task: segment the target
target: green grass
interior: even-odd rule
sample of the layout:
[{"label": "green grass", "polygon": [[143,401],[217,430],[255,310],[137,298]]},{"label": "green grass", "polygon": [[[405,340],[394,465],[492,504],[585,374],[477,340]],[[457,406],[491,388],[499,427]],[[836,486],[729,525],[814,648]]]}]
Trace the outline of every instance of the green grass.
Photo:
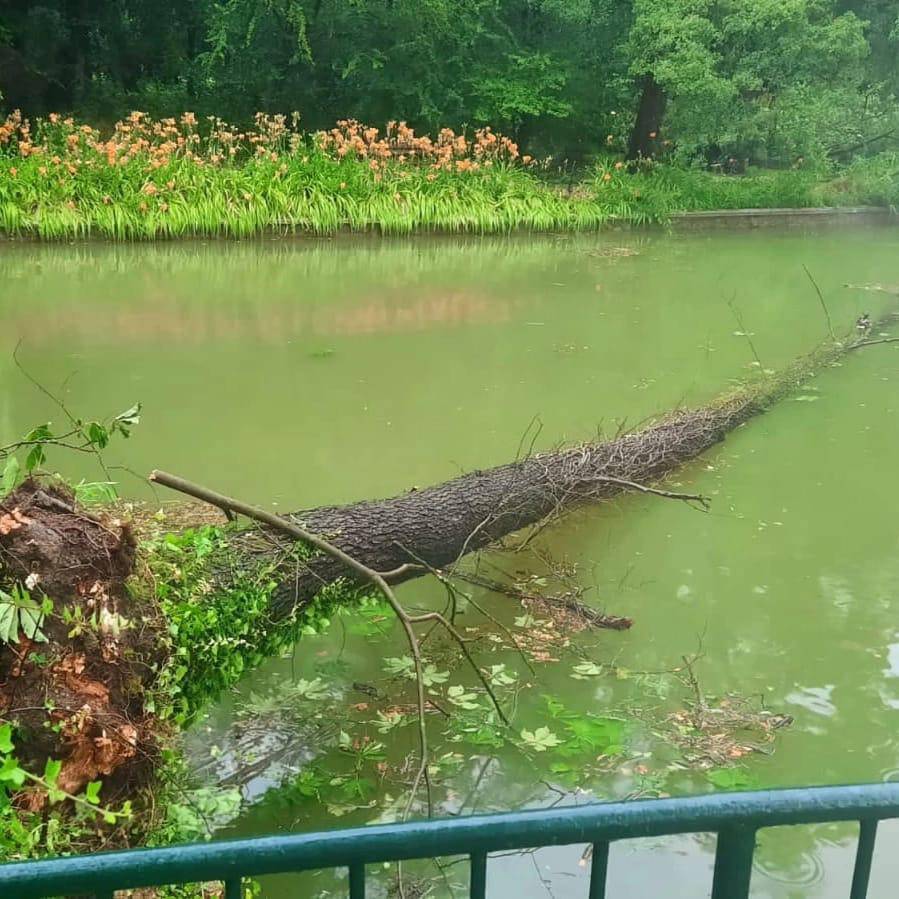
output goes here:
[{"label": "green grass", "polygon": [[600,166],[593,179],[593,189],[601,196],[605,190],[609,196],[618,196],[632,219],[638,216],[646,221],[662,221],[676,213],[713,210],[836,207],[863,205],[899,206],[899,154],[888,153],[857,162],[845,169],[833,172],[805,169],[778,171],[753,171],[744,175],[731,176],[715,174],[705,171],[657,165],[632,174],[612,166]]},{"label": "green grass", "polygon": [[[327,234],[344,229],[402,235],[421,230],[490,233],[526,228],[537,230],[596,228],[616,215],[616,205],[587,198],[566,199],[530,173],[510,165],[476,173],[439,172],[429,181],[430,170],[413,166],[389,167],[376,182],[364,162],[294,158],[275,162],[252,160],[233,166],[199,168],[193,160],[174,160],[148,177],[139,162],[112,171],[82,169],[78,175],[52,179],[38,173],[45,161],[18,160],[16,176],[9,176],[10,161],[0,159],[0,230],[8,234],[48,239],[92,236],[119,239],[171,238],[195,235],[244,237],[269,231]],[[151,196],[144,193],[149,182],[159,190]]]}]

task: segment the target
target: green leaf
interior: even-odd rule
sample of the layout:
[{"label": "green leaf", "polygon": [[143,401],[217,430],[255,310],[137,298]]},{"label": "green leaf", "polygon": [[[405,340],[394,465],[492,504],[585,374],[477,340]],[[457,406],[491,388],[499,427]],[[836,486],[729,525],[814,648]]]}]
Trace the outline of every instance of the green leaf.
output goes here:
[{"label": "green leaf", "polygon": [[15,455],[10,455],[7,459],[0,477],[0,496],[5,496],[14,489],[18,482],[21,468],[18,460]]},{"label": "green leaf", "polygon": [[12,600],[10,595],[0,591],[0,642],[5,643],[18,643],[18,611]]},{"label": "green leaf", "polygon": [[5,724],[0,726],[0,753],[6,754],[12,752],[14,747],[12,739],[12,724]]},{"label": "green leaf", "polygon": [[389,657],[384,659],[384,670],[390,674],[395,675],[401,675],[411,678],[415,678],[414,667],[415,663],[413,658],[406,656],[400,657]]},{"label": "green leaf", "polygon": [[48,758],[45,763],[44,775],[43,776],[48,785],[52,787],[56,785],[57,779],[62,767],[62,762],[59,760],[50,759]]},{"label": "green leaf", "polygon": [[587,715],[572,716],[565,720],[565,728],[569,735],[562,751],[564,755],[571,756],[586,753],[594,754],[598,752],[607,753],[612,746],[620,746],[624,740],[625,722],[620,719]]},{"label": "green leaf", "polygon": [[374,723],[379,733],[385,734],[397,727],[406,723],[406,716],[400,713],[387,715],[379,710],[376,713],[376,719]]},{"label": "green leaf", "polygon": [[33,447],[26,457],[25,467],[27,472],[31,472],[45,461],[45,454],[42,446],[39,444]]},{"label": "green leaf", "polygon": [[577,664],[573,668],[573,672],[570,677],[581,680],[601,675],[603,672],[603,667],[592,662],[588,661]]},{"label": "green leaf", "polygon": [[74,487],[75,497],[80,503],[85,505],[114,502],[118,497],[115,483],[111,482],[86,482],[82,481]]},{"label": "green leaf", "polygon": [[722,768],[712,769],[706,772],[706,778],[712,785],[722,790],[737,790],[750,789],[756,786],[756,782],[745,770],[736,767],[732,768]]},{"label": "green leaf", "polygon": [[499,664],[490,666],[490,670],[488,677],[492,685],[499,686],[510,686],[516,682],[517,677],[508,673],[505,664]]},{"label": "green leaf", "polygon": [[328,690],[321,678],[317,677],[310,681],[300,677],[294,688],[295,695],[300,698],[315,701],[327,698],[328,694]]},{"label": "green leaf", "polygon": [[109,430],[98,422],[91,422],[87,428],[87,433],[90,443],[94,445],[100,449],[104,449],[108,444],[109,440]]},{"label": "green leaf", "polygon": [[465,687],[461,685],[454,685],[447,688],[447,698],[453,705],[466,710],[473,710],[479,708],[477,700],[477,694],[466,692]]},{"label": "green leaf", "polygon": [[422,681],[424,686],[432,686],[436,684],[443,683],[447,681],[449,677],[449,671],[438,671],[436,667],[433,663],[428,663],[423,667],[422,676]]},{"label": "green leaf", "polygon": [[43,623],[44,615],[35,603],[34,605],[23,606],[19,610],[19,617],[22,630],[28,639],[38,642],[48,642],[47,638],[39,626]]},{"label": "green leaf", "polygon": [[85,798],[87,802],[93,805],[97,805],[100,801],[99,796],[100,790],[102,786],[102,781],[90,781],[85,788]]},{"label": "green leaf", "polygon": [[119,414],[113,419],[111,429],[114,431],[119,431],[127,439],[130,435],[130,428],[139,424],[140,420],[141,404],[137,403],[125,411]]},{"label": "green leaf", "polygon": [[38,426],[25,435],[23,442],[31,443],[36,442],[38,443],[53,439],[53,435],[50,429],[50,423],[46,423]]},{"label": "green leaf", "polygon": [[26,772],[20,766],[17,759],[11,755],[7,755],[0,766],[0,782],[11,784],[15,788],[19,788],[24,784],[26,777]]}]

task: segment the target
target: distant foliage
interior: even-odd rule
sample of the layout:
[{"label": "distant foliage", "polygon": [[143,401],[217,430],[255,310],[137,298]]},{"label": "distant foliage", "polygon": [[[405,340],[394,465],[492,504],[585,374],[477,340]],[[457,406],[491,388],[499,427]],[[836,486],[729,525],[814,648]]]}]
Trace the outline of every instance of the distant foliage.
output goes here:
[{"label": "distant foliage", "polygon": [[643,148],[655,155],[715,165],[733,159],[757,165],[789,168],[799,157],[840,162],[898,145],[899,9],[884,0],[499,0],[172,0],[163,11],[151,0],[104,0],[80,5],[63,0],[0,4],[0,102],[36,117],[57,110],[74,113],[105,129],[132,109],[144,109],[160,119],[186,108],[247,124],[259,108],[283,114],[300,108],[310,129],[327,128],[337,118],[371,121],[404,120],[421,131],[490,125],[506,133],[527,152],[578,162],[631,144],[648,77],[659,87],[657,120],[644,129]]}]

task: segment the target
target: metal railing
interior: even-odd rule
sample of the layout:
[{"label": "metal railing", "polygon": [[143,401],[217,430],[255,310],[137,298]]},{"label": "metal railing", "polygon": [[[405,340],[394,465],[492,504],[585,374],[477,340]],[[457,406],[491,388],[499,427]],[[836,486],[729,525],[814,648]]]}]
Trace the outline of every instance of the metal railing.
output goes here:
[{"label": "metal railing", "polygon": [[342,867],[349,868],[349,899],[365,899],[366,864],[448,856],[470,857],[470,897],[485,899],[488,853],[554,845],[593,844],[588,899],[605,898],[609,844],[617,840],[678,834],[712,832],[718,834],[711,899],[741,899],[748,896],[757,830],[768,827],[857,820],[860,826],[850,899],[863,899],[867,894],[878,820],[899,817],[899,783],[725,793],[670,799],[631,801],[354,828],[312,833],[123,851],[0,865],[0,898],[9,899],[84,894],[110,899],[116,889],[216,881],[224,882],[226,899],[241,898],[244,877]]}]

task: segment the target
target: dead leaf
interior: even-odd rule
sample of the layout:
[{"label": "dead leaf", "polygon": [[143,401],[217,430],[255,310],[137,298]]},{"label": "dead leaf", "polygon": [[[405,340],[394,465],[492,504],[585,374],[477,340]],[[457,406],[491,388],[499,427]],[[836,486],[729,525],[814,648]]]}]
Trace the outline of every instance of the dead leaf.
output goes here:
[{"label": "dead leaf", "polygon": [[23,526],[31,523],[31,520],[24,516],[17,506],[11,512],[0,515],[0,536],[5,536],[19,529]]}]

